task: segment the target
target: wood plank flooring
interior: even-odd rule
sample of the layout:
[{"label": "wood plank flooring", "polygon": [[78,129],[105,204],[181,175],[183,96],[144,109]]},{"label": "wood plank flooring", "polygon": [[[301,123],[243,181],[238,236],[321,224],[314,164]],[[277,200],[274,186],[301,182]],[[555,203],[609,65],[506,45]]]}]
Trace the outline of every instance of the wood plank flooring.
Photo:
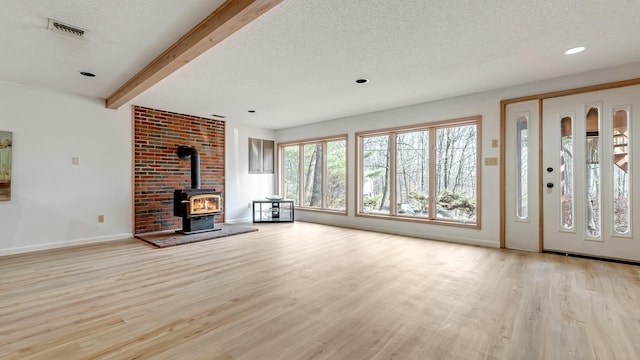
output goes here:
[{"label": "wood plank flooring", "polygon": [[640,266],[444,243],[298,222],[287,224],[260,224],[257,232],[158,250],[136,240],[0,257],[0,359],[406,359],[637,359],[640,352]]}]

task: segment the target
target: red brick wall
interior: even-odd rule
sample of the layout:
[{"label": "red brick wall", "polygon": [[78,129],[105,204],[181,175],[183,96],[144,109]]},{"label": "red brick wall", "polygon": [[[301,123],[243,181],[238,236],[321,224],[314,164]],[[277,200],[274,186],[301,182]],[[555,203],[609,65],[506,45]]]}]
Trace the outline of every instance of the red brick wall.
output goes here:
[{"label": "red brick wall", "polygon": [[[222,193],[224,205],[224,189],[225,123],[221,121],[168,112],[134,105],[134,233],[138,234],[164,230],[179,229],[183,226],[181,218],[173,216],[173,190],[191,188],[190,161],[179,159],[176,152],[179,145],[188,145],[196,148],[200,153],[201,189],[214,189]],[[216,216],[215,223],[224,222],[224,213]]]}]

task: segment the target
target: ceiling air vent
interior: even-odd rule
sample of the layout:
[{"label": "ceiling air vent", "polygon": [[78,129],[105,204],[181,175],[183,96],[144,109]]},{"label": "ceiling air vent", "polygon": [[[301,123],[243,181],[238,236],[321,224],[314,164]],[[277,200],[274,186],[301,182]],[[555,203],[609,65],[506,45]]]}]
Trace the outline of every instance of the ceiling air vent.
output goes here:
[{"label": "ceiling air vent", "polygon": [[78,27],[63,23],[57,20],[49,19],[48,28],[49,30],[76,38],[82,39],[85,38],[87,31]]}]

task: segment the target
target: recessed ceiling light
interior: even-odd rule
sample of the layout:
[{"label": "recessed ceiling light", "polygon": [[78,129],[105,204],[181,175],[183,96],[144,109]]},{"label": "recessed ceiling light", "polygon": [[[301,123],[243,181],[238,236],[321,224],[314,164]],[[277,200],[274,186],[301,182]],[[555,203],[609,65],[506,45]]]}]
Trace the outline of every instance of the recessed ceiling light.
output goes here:
[{"label": "recessed ceiling light", "polygon": [[369,80],[364,78],[360,78],[362,79],[357,79],[355,82],[358,84],[365,84],[369,82]]},{"label": "recessed ceiling light", "polygon": [[579,46],[566,50],[565,53],[566,55],[570,55],[577,54],[586,50],[586,47],[584,46]]},{"label": "recessed ceiling light", "polygon": [[257,111],[253,110],[248,110],[249,113],[254,113]]},{"label": "recessed ceiling light", "polygon": [[79,73],[82,75],[88,77],[95,77],[96,75],[94,73],[82,71],[82,72]]}]

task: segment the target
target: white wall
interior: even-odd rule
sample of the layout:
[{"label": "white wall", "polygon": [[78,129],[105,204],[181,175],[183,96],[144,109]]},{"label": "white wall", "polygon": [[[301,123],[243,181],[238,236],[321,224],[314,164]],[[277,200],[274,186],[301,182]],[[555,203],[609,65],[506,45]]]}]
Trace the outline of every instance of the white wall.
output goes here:
[{"label": "white wall", "polygon": [[499,157],[499,148],[491,148],[491,139],[499,139],[500,121],[500,101],[505,99],[640,77],[640,63],[628,65],[591,72],[503,89],[466,96],[344,118],[293,128],[276,131],[276,141],[281,142],[292,141],[348,133],[348,216],[334,215],[314,212],[296,211],[296,219],[335,225],[421,237],[492,246],[499,246],[499,166],[482,166],[482,214],[481,230],[355,217],[355,132],[429,122],[478,115],[482,115],[482,157]]},{"label": "white wall", "polygon": [[[131,110],[127,104],[116,111],[105,109],[103,100],[72,95],[36,87],[0,82],[0,130],[13,131],[13,168],[12,201],[0,203],[0,255],[86,243],[112,240],[130,237],[132,229],[132,147]],[[354,132],[481,114],[483,118],[482,157],[499,156],[498,148],[490,148],[490,142],[499,136],[499,100],[508,98],[632,78],[640,77],[640,63],[634,64],[478,94],[334,120],[312,125],[276,131],[234,125],[228,121],[226,128],[226,214],[228,222],[251,221],[250,201],[276,192],[275,175],[248,174],[248,137],[274,139],[279,142],[305,139],[345,132],[349,134],[349,216],[341,216],[300,211],[296,212],[296,219],[423,237],[496,246],[499,242],[498,196],[499,167],[483,167],[482,205],[482,230],[476,230],[359,218],[355,217],[355,157]],[[72,166],[71,158],[80,157],[80,166]],[[96,217],[101,214],[105,215],[105,223],[98,223]]]},{"label": "white wall", "polygon": [[[12,201],[0,202],[0,255],[87,243],[113,240],[130,237],[132,229],[132,178],[131,111],[129,106],[123,106],[119,111],[105,109],[104,100],[77,96],[51,90],[9,83],[0,82],[0,130],[13,131],[13,158]],[[72,157],[79,157],[79,166],[72,165]],[[105,223],[98,223],[98,215],[105,215]]]},{"label": "white wall", "polygon": [[252,200],[263,199],[267,196],[275,193],[275,174],[248,174],[248,137],[269,140],[275,140],[275,131],[241,126],[226,122],[226,153],[225,160],[226,164],[225,179],[225,222],[232,223],[251,221],[252,217],[251,209],[249,205]]}]

